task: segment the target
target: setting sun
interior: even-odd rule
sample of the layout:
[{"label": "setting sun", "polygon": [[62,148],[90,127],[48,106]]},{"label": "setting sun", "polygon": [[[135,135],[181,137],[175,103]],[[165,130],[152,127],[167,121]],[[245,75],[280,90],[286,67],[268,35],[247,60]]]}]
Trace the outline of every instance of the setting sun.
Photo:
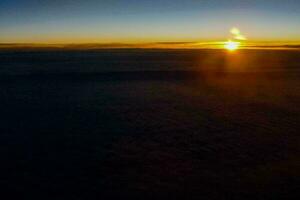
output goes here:
[{"label": "setting sun", "polygon": [[230,50],[228,51],[233,51],[238,49],[240,45],[240,43],[238,42],[232,41],[230,40],[224,43],[226,44],[224,45],[225,49]]}]

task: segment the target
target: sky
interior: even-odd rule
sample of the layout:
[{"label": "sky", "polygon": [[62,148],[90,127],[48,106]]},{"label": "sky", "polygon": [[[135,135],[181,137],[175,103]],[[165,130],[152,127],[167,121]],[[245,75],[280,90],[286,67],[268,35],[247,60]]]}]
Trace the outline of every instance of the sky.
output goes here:
[{"label": "sky", "polygon": [[230,36],[229,29],[237,26],[249,40],[258,41],[300,41],[300,0],[229,0],[225,1],[219,0],[97,0],[0,0],[0,43],[91,43],[95,42],[104,43],[128,43],[151,42],[193,42],[226,40]]}]

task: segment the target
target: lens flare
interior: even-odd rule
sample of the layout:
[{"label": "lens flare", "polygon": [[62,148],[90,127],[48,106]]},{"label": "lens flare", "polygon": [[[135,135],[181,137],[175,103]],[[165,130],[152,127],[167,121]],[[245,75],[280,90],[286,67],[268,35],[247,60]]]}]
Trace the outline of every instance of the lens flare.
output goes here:
[{"label": "lens flare", "polygon": [[234,39],[237,40],[246,40],[247,38],[243,35],[242,35],[240,30],[239,29],[234,27],[235,28],[231,28],[230,31],[231,35],[232,34]]},{"label": "lens flare", "polygon": [[234,39],[239,40],[246,40],[246,37],[242,35],[238,35],[234,37]]},{"label": "lens flare", "polygon": [[234,28],[231,29],[230,32],[231,33],[234,35],[240,35],[240,30],[239,29],[234,27]]}]

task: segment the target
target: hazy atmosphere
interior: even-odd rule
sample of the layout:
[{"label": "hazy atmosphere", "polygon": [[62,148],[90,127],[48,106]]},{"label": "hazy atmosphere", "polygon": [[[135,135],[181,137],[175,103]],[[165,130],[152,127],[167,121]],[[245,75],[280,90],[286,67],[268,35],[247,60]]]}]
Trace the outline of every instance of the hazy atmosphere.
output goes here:
[{"label": "hazy atmosphere", "polygon": [[101,199],[146,199],[161,200],[176,199],[227,200],[300,200],[300,6],[300,0],[181,0],[0,0],[0,199],[67,199],[78,200]]}]

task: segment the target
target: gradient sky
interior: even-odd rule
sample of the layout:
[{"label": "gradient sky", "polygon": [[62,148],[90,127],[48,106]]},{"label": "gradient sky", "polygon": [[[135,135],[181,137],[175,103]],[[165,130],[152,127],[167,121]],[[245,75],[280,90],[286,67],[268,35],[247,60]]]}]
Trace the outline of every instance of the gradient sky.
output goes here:
[{"label": "gradient sky", "polygon": [[251,40],[274,41],[300,41],[300,0],[229,0],[225,1],[217,0],[63,0],[0,0],[0,43],[23,43],[30,42],[61,43],[102,42],[106,43],[115,42],[147,42],[190,41],[207,41],[224,40],[228,37],[230,28],[235,26],[241,29],[242,33]]}]

